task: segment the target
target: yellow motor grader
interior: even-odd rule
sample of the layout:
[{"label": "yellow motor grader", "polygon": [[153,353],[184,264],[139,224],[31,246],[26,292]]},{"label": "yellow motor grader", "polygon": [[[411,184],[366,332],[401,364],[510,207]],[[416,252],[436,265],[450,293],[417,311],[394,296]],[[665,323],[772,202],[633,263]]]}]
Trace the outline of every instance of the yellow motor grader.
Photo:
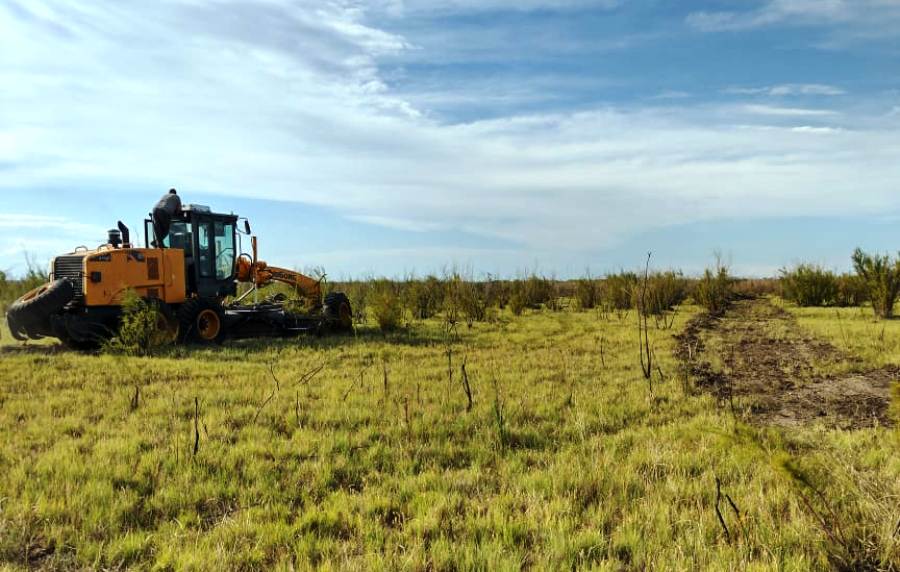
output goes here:
[{"label": "yellow motor grader", "polygon": [[[244,337],[299,334],[304,332],[347,331],[352,330],[352,314],[349,300],[343,293],[333,292],[323,296],[321,281],[291,270],[269,266],[258,258],[256,236],[251,237],[251,254],[241,252],[242,236],[251,236],[249,221],[232,214],[214,213],[206,206],[188,205],[173,214],[162,237],[152,216],[145,221],[144,248],[132,244],[129,229],[120,221],[117,228],[109,231],[107,244],[92,250],[82,247],[53,259],[48,283],[26,294],[7,308],[7,320],[12,335],[19,340],[55,337],[72,347],[83,349],[95,347],[116,334],[128,292],[132,292],[157,307],[161,330],[182,343],[220,343],[227,337]],[[282,294],[260,299],[260,288],[275,282],[289,285],[297,296],[295,301]],[[243,229],[238,228],[238,220],[243,220]],[[244,292],[238,297],[239,286]]]}]

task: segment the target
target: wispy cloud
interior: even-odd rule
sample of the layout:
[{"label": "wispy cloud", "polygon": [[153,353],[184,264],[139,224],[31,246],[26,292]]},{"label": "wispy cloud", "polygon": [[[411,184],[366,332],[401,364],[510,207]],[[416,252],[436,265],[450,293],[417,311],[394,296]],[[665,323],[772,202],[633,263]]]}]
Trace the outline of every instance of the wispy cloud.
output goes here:
[{"label": "wispy cloud", "polygon": [[894,0],[765,0],[758,8],[744,11],[701,11],[690,13],[686,19],[687,24],[701,31],[713,32],[739,31],[775,25],[817,26],[838,24],[842,27],[834,32],[839,35],[853,35],[858,37],[879,38],[895,37],[899,34],[897,26],[900,21],[900,4]]},{"label": "wispy cloud", "polygon": [[834,86],[822,84],[781,84],[777,85],[760,87],[730,87],[725,89],[724,92],[729,94],[744,95],[766,95],[775,97],[796,96],[838,96],[846,93],[843,89]]},{"label": "wispy cloud", "polygon": [[742,108],[749,114],[788,117],[825,117],[837,115],[837,112],[832,110],[785,107],[755,104],[748,104]]}]

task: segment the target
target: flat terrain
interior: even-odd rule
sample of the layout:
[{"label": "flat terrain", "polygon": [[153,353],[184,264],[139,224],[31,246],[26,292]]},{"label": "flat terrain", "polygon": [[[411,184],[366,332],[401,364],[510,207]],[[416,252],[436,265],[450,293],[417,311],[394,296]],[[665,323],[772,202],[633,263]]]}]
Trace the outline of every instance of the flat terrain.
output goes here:
[{"label": "flat terrain", "polygon": [[[737,305],[717,323],[706,323],[695,308],[680,308],[672,329],[651,329],[655,360],[649,384],[640,371],[635,314],[605,317],[595,312],[543,311],[476,324],[449,341],[437,320],[413,325],[407,332],[385,336],[366,326],[356,336],[233,343],[214,348],[174,348],[152,358],[81,355],[47,344],[0,347],[0,565],[15,569],[230,569],[483,570],[558,569],[749,570],[896,569],[900,564],[900,438],[884,398],[900,355],[892,341],[900,336],[897,322],[884,323],[882,352],[842,343],[841,332],[870,332],[871,317],[833,313],[789,310],[758,302]],[[843,409],[834,399],[816,400],[813,389],[831,390],[834,383],[868,396]],[[724,395],[708,376],[727,378],[733,394]],[[703,342],[685,358],[685,327],[690,343]],[[464,379],[473,394],[469,408]]]}]

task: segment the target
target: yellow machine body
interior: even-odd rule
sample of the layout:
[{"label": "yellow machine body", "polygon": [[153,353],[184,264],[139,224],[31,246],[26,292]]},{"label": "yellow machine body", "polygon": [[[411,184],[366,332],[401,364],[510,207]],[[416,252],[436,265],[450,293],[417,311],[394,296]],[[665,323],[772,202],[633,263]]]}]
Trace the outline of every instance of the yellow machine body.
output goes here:
[{"label": "yellow machine body", "polygon": [[[117,248],[110,246],[102,246],[96,250],[75,252],[65,257],[77,265],[77,257],[81,257],[81,284],[76,286],[76,291],[80,289],[85,306],[117,306],[121,304],[127,291],[132,290],[140,297],[160,300],[170,304],[179,304],[185,302],[187,285],[184,253],[182,249]],[[53,267],[58,267],[60,263],[58,258]]]}]

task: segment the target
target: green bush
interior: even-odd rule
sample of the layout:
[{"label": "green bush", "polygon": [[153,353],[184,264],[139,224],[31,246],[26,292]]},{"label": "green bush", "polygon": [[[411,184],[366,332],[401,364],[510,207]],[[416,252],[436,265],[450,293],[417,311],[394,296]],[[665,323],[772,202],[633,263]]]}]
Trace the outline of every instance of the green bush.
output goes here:
[{"label": "green bush", "polygon": [[724,312],[730,302],[731,296],[731,281],[727,267],[718,261],[714,269],[706,269],[703,276],[698,280],[694,297],[697,302],[704,307],[712,314],[719,314]]},{"label": "green bush", "polygon": [[780,270],[783,295],[786,300],[793,302],[802,307],[827,306],[834,304],[838,293],[838,283],[835,274],[817,265],[807,264],[798,264],[794,269],[784,269]]},{"label": "green bush", "polygon": [[138,296],[133,290],[128,290],[125,295],[122,304],[122,312],[119,329],[116,335],[103,346],[105,351],[137,356],[151,355],[159,348],[172,342],[174,337],[166,326],[166,319],[161,313],[157,305]]},{"label": "green bush", "polygon": [[594,309],[600,302],[600,289],[597,281],[589,277],[585,277],[576,281],[574,294],[578,307],[583,310]]},{"label": "green bush", "polygon": [[371,282],[371,289],[367,296],[367,309],[371,310],[381,331],[386,332],[398,329],[401,325],[403,317],[403,309],[398,284],[385,278]]},{"label": "green bush", "polygon": [[445,294],[445,287],[441,280],[433,276],[429,276],[423,280],[409,279],[404,286],[402,297],[403,305],[414,319],[423,320],[431,318],[440,312],[444,304]]},{"label": "green bush", "polygon": [[862,305],[868,301],[868,291],[864,280],[859,275],[846,274],[842,274],[836,277],[837,292],[835,298],[835,305],[841,307],[857,307]]},{"label": "green bush", "polygon": [[638,278],[635,273],[623,271],[617,274],[608,275],[604,280],[601,287],[601,302],[604,308],[609,311],[616,310],[627,310],[633,307],[633,301],[634,293],[638,284]]},{"label": "green bush", "polygon": [[[670,311],[683,302],[687,296],[687,281],[680,272],[667,271],[665,272],[656,272],[648,276],[646,288],[644,295],[644,310],[646,314],[658,316]],[[633,306],[638,308],[641,294],[641,285],[632,286],[634,301]]]},{"label": "green bush", "polygon": [[478,283],[472,280],[467,280],[458,273],[454,273],[446,279],[446,289],[444,298],[445,304],[445,315],[449,318],[455,317],[454,321],[463,318],[470,327],[476,322],[485,321],[487,313],[487,306],[485,299],[483,283]]},{"label": "green bush", "polygon": [[900,259],[893,258],[888,255],[878,256],[872,256],[857,248],[852,255],[852,259],[856,273],[862,279],[876,315],[883,318],[889,318],[893,316],[893,308],[900,289]]},{"label": "green bush", "polygon": [[522,315],[527,306],[524,294],[515,290],[510,297],[508,305],[511,311],[514,315],[518,316]]},{"label": "green bush", "polygon": [[555,299],[555,289],[552,281],[548,279],[534,274],[532,274],[524,279],[514,281],[511,286],[510,302],[510,306],[514,314],[519,315],[527,308],[534,309],[540,309],[546,304],[550,304]]}]

